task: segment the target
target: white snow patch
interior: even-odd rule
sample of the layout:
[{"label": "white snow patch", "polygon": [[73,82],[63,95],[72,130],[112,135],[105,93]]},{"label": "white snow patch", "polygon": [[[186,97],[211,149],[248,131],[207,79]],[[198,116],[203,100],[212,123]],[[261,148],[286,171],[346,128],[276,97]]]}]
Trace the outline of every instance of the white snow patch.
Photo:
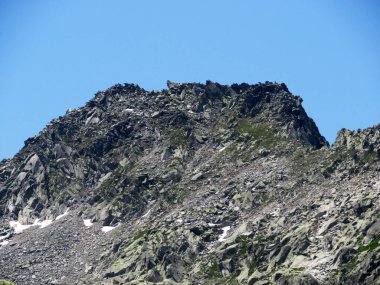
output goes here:
[{"label": "white snow patch", "polygon": [[13,228],[15,233],[17,234],[21,233],[25,230],[33,226],[39,226],[40,228],[44,228],[48,226],[52,223],[52,220],[45,220],[41,222],[40,222],[38,218],[33,224],[26,225],[22,225],[20,222],[16,221],[10,221],[9,224],[11,228]]},{"label": "white snow patch", "polygon": [[114,229],[118,227],[119,226],[104,226],[101,228],[102,232],[106,233],[113,230]]},{"label": "white snow patch", "polygon": [[228,231],[232,228],[229,226],[227,226],[222,228],[223,232],[219,237],[218,241],[224,241],[226,236],[227,236]]},{"label": "white snow patch", "polygon": [[65,212],[65,213],[62,214],[57,216],[55,220],[58,220],[65,216],[69,213],[69,209],[68,208]]},{"label": "white snow patch", "polygon": [[39,222],[36,224],[40,226],[40,228],[44,228],[48,226],[52,223],[52,220],[45,220],[41,222]]},{"label": "white snow patch", "polygon": [[0,243],[1,246],[5,246],[5,245],[9,244],[9,241],[7,240],[3,241]]},{"label": "white snow patch", "polygon": [[134,111],[134,109],[133,109],[128,108],[123,110],[128,113],[133,113]]},{"label": "white snow patch", "polygon": [[146,213],[141,217],[143,218],[147,217],[150,213],[152,209],[150,209],[146,212],[148,213]]},{"label": "white snow patch", "polygon": [[224,150],[228,147],[226,146],[222,147],[220,150],[219,148],[219,152],[225,151]]},{"label": "white snow patch", "polygon": [[4,239],[6,239],[10,237],[10,234],[8,234],[4,236],[0,236],[0,241]]},{"label": "white snow patch", "polygon": [[91,219],[83,219],[84,224],[86,227],[90,227],[94,224],[91,222]]},{"label": "white snow patch", "polygon": [[22,225],[20,222],[16,221],[10,221],[9,223],[10,227],[14,229],[14,231],[16,234],[21,233],[25,230],[29,228],[34,225]]},{"label": "white snow patch", "polygon": [[230,144],[231,143],[227,143],[225,146],[220,149],[219,148],[219,152],[223,152]]},{"label": "white snow patch", "polygon": [[181,224],[182,222],[183,224],[183,219],[177,219],[176,222]]}]

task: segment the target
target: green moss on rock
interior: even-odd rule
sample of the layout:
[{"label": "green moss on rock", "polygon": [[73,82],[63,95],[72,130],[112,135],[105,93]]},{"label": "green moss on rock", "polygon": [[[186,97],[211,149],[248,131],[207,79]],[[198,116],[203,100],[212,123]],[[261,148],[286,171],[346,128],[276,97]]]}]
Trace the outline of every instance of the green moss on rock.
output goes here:
[{"label": "green moss on rock", "polygon": [[0,285],[14,285],[14,283],[10,281],[4,280],[0,280]]}]

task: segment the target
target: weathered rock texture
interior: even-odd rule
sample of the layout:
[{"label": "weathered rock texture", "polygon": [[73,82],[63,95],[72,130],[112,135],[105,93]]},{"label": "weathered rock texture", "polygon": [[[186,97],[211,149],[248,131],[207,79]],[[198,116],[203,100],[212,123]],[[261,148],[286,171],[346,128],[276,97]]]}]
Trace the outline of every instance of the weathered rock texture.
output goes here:
[{"label": "weathered rock texture", "polygon": [[[222,85],[209,81],[204,84],[180,84],[169,82],[166,90],[149,92],[133,84],[117,85],[96,94],[95,98],[82,107],[54,120],[36,136],[27,140],[24,146],[14,158],[0,162],[0,278],[10,280],[17,284],[310,284],[380,284],[380,177],[380,125],[360,131],[342,130],[331,149],[303,108],[301,98],[291,94],[284,84],[271,83]],[[36,224],[21,232],[14,225],[15,220],[24,225]]]}]

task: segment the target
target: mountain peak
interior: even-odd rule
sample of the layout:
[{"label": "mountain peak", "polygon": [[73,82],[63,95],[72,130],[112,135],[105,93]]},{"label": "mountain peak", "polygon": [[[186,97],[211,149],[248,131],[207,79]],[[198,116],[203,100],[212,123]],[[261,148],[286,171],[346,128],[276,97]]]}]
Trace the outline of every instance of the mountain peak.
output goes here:
[{"label": "mountain peak", "polygon": [[[3,260],[0,273],[19,284],[29,284],[29,274],[34,273],[35,284],[78,284],[136,283],[211,284],[254,284],[258,281],[268,283],[313,285],[356,280],[353,284],[369,284],[378,277],[378,271],[371,265],[372,255],[380,254],[378,210],[380,185],[378,181],[380,126],[360,131],[342,130],[332,148],[327,148],[328,144],[302,106],[302,98],[291,94],[286,85],[273,82],[225,85],[210,81],[203,83],[175,83],[167,81],[168,88],[160,91],[148,91],[134,84],[117,84],[99,93],[83,106],[51,121],[39,134],[27,140],[24,147],[11,159],[0,161],[0,254]],[[15,255],[18,263],[29,265],[15,267]],[[347,263],[356,270],[347,271]]]},{"label": "mountain peak", "polygon": [[245,116],[255,118],[255,120],[264,122],[270,120],[283,128],[282,134],[288,139],[292,139],[301,141],[318,148],[329,145],[324,137],[320,135],[317,127],[312,119],[308,117],[302,106],[302,98],[291,94],[284,83],[265,82],[251,85],[246,83],[227,85],[223,85],[210,81],[206,81],[206,84],[192,83],[175,83],[168,81],[167,85],[171,94],[176,94],[180,96],[182,100],[187,96],[196,96],[198,100],[195,111],[203,110],[208,106],[224,108],[238,108],[237,116]]}]

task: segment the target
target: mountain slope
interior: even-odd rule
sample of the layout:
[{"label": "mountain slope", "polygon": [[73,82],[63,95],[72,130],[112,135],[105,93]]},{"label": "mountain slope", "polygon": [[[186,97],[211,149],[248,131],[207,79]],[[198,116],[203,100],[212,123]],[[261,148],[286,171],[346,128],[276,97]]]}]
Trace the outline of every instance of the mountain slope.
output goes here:
[{"label": "mountain slope", "polygon": [[[95,98],[82,107],[54,120],[36,136],[27,140],[23,149],[12,159],[0,162],[0,211],[3,236],[0,251],[1,259],[0,278],[13,280],[18,284],[142,284],[150,283],[181,284],[372,284],[379,281],[377,270],[379,222],[378,214],[380,126],[354,132],[342,130],[331,149],[302,107],[302,99],[292,95],[284,84],[271,83],[222,85],[209,81],[205,84],[168,82],[167,90],[149,92],[133,84],[117,85],[96,94]],[[21,233],[17,232],[35,223]]]}]

